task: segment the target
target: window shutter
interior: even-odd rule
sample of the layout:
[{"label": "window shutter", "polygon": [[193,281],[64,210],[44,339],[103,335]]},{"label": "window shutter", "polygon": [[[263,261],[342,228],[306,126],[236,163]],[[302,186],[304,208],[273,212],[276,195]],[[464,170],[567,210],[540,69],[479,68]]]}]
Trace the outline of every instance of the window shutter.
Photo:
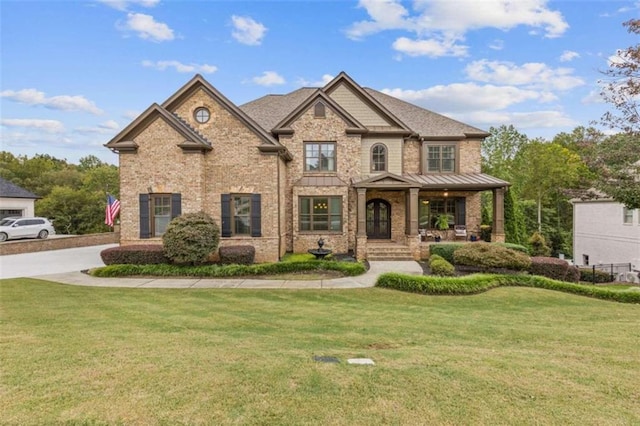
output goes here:
[{"label": "window shutter", "polygon": [[232,221],[231,214],[231,198],[230,194],[221,194],[221,213],[222,217],[221,220],[222,224],[221,235],[223,237],[229,237],[232,235],[231,230],[231,225]]},{"label": "window shutter", "polygon": [[466,209],[465,211],[466,203],[466,198],[456,198],[455,204],[456,203],[455,209],[456,207],[456,220],[455,224],[458,225],[466,225]]},{"label": "window shutter", "polygon": [[171,217],[172,219],[176,217],[181,215],[181,194],[179,193],[173,193],[175,194],[171,194]]},{"label": "window shutter", "polygon": [[151,238],[150,227],[149,194],[139,194],[139,219],[140,239]]},{"label": "window shutter", "polygon": [[261,237],[261,194],[252,194],[251,199],[251,237]]}]

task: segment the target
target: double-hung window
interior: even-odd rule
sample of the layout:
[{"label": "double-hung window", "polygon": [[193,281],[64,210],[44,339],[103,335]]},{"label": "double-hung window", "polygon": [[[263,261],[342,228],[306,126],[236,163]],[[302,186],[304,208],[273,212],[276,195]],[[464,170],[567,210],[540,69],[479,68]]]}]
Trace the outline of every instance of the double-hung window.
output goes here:
[{"label": "double-hung window", "polygon": [[334,231],[338,232],[342,231],[342,197],[300,197],[299,202],[299,223],[300,231]]},{"label": "double-hung window", "polygon": [[337,145],[333,142],[307,142],[304,144],[305,164],[304,172],[336,172],[336,152],[335,147]]},{"label": "double-hung window", "polygon": [[232,195],[233,203],[232,201],[233,211],[233,235],[251,235],[251,195]]},{"label": "double-hung window", "polygon": [[426,145],[426,173],[455,173],[456,149],[455,145]]},{"label": "double-hung window", "polygon": [[387,150],[385,145],[381,144],[377,144],[372,147],[371,154],[371,171],[375,172],[386,171],[387,169]]},{"label": "double-hung window", "polygon": [[168,225],[171,220],[171,194],[150,194],[151,208],[151,234],[155,237],[160,237],[165,233]]}]

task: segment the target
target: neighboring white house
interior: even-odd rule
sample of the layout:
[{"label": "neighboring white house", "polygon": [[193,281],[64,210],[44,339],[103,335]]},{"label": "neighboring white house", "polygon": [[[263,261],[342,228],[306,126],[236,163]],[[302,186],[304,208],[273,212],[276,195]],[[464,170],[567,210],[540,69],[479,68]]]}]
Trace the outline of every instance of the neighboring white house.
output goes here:
[{"label": "neighboring white house", "polygon": [[42,198],[0,177],[0,219],[11,216],[28,217],[33,217],[35,214],[35,200],[40,198]]},{"label": "neighboring white house", "polygon": [[631,263],[634,270],[640,270],[640,209],[627,209],[624,205],[609,199],[596,199],[594,200],[573,200],[573,237],[574,263],[579,266],[618,263]]}]

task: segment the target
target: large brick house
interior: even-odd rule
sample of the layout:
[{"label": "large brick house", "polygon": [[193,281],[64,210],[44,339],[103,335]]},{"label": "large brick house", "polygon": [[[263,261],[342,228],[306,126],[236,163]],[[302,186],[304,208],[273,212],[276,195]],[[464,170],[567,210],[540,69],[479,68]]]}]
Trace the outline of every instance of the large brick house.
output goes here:
[{"label": "large brick house", "polygon": [[204,211],[216,219],[221,227],[221,245],[254,245],[257,261],[276,261],[287,252],[307,252],[322,237],[327,247],[338,253],[353,252],[362,260],[381,242],[392,243],[414,258],[419,258],[430,242],[419,237],[423,229],[433,228],[438,214],[448,214],[450,226],[465,225],[470,233],[478,229],[481,221],[480,195],[481,191],[493,191],[494,207],[493,240],[503,240],[503,193],[509,183],[481,173],[481,142],[489,133],[368,88],[363,88],[342,72],[323,88],[302,88],[285,95],[269,95],[238,107],[198,74],[161,105],[155,103],[104,146],[120,155],[121,245],[158,241],[172,217],[188,212]]}]

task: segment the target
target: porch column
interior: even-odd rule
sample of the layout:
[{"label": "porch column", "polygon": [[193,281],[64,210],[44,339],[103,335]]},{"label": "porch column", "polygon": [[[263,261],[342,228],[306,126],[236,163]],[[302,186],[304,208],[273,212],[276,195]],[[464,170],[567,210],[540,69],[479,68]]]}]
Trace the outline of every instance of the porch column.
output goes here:
[{"label": "porch column", "polygon": [[494,242],[505,242],[504,227],[504,196],[505,188],[497,188],[493,190],[493,223],[492,236],[491,240]]},{"label": "porch column", "polygon": [[357,188],[357,236],[366,236],[366,194],[367,188]]},{"label": "porch column", "polygon": [[418,235],[418,228],[419,224],[418,215],[418,200],[419,188],[409,188],[410,195],[409,202],[409,216],[408,214],[409,222],[409,229],[407,235],[414,236]]}]

